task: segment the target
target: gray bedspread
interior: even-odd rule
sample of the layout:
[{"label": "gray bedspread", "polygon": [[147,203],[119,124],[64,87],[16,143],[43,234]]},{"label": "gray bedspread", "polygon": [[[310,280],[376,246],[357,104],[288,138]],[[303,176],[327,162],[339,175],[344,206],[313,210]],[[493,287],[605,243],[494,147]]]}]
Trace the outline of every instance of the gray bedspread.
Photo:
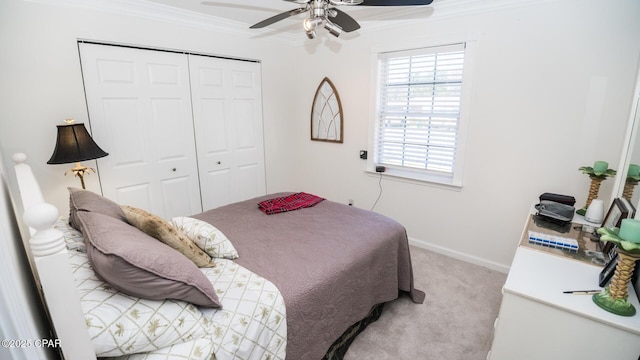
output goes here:
[{"label": "gray bedspread", "polygon": [[425,293],[413,288],[413,273],[405,228],[397,222],[380,214],[325,200],[312,207],[279,214],[267,215],[258,209],[258,201],[291,193],[278,193],[224,206],[193,216],[214,225],[228,237],[240,254],[236,262],[273,282],[281,292],[286,304],[288,333],[287,360],[320,360],[334,341],[351,325],[366,316],[374,304],[391,301],[398,297],[398,290],[408,292],[415,303],[424,302]]}]

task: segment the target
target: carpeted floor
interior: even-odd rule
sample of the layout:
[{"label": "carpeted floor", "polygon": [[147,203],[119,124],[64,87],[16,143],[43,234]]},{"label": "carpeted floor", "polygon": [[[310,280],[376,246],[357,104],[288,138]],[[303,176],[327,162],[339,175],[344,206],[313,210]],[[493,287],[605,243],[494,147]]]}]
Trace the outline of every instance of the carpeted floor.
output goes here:
[{"label": "carpeted floor", "polygon": [[426,292],[425,304],[414,304],[406,295],[386,305],[380,319],[371,325],[355,339],[344,359],[349,360],[417,360],[485,360],[491,345],[494,321],[497,316],[502,296],[501,289],[506,279],[505,274],[412,246],[411,250],[415,287]]}]

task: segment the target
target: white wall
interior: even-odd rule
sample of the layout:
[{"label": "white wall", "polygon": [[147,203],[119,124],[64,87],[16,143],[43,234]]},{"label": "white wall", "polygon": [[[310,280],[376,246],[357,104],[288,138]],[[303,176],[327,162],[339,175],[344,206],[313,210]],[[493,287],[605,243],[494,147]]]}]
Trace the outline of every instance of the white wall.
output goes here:
[{"label": "white wall", "polygon": [[[640,50],[640,3],[633,0],[607,2],[573,0],[569,1],[544,1],[534,5],[459,18],[438,17],[436,1],[434,16],[416,25],[400,27],[370,36],[361,36],[347,40],[315,40],[302,49],[304,68],[299,69],[296,85],[301,96],[297,111],[298,120],[290,131],[296,149],[297,187],[342,202],[354,198],[356,207],[371,208],[378,194],[378,177],[365,174],[365,161],[358,159],[358,151],[369,146],[373,116],[370,92],[371,86],[372,52],[441,44],[457,40],[472,40],[476,49],[463,185],[460,191],[410,183],[384,178],[382,197],[375,210],[394,218],[406,226],[410,237],[419,244],[503,270],[510,264],[530,207],[542,192],[554,192],[576,196],[578,208],[584,205],[590,182],[577,168],[599,160],[608,161],[613,169],[618,164],[627,123]],[[340,145],[309,141],[309,113],[314,90],[325,75],[337,86],[344,109],[345,143]],[[602,186],[600,196],[608,202],[613,181],[608,179]]]},{"label": "white wall", "polygon": [[[279,160],[290,153],[280,130],[288,126],[287,110],[294,95],[291,78],[288,74],[291,48],[267,39],[242,37],[233,31],[223,32],[205,29],[201,25],[193,27],[107,12],[101,12],[64,6],[56,6],[21,0],[3,0],[0,4],[0,96],[0,139],[3,144],[5,157],[8,162],[12,153],[26,152],[48,202],[57,206],[64,215],[68,208],[67,186],[79,187],[79,179],[62,174],[73,165],[46,165],[55,145],[56,125],[63,124],[62,119],[73,117],[79,122],[88,122],[76,39],[81,39],[138,45],[260,60],[262,64],[263,84],[265,90],[263,96],[268,190],[273,191],[288,187],[289,178],[285,176],[288,162]],[[98,178],[93,174],[86,177],[87,188],[99,192]],[[86,166],[95,167],[95,161],[83,162]]]}]

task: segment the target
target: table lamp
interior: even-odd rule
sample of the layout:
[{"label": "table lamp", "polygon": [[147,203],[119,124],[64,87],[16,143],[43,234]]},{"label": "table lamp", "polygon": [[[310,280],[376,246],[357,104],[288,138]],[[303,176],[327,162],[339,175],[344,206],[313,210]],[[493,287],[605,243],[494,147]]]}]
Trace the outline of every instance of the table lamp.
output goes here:
[{"label": "table lamp", "polygon": [[65,119],[66,125],[57,125],[57,139],[54,151],[50,159],[46,164],[57,164],[76,163],[75,167],[66,171],[65,175],[71,171],[76,176],[80,178],[82,189],[85,189],[85,183],[83,178],[85,174],[96,170],[81,165],[81,161],[92,160],[109,155],[97,145],[87,131],[83,123],[74,123],[74,119]]}]

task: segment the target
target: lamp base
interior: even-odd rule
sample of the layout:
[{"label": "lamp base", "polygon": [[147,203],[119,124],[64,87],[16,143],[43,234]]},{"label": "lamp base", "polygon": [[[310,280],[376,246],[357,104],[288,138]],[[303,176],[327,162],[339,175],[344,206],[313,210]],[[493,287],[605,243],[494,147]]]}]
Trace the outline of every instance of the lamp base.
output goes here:
[{"label": "lamp base", "polygon": [[82,189],[86,189],[85,187],[84,176],[85,174],[89,174],[91,172],[95,172],[94,168],[89,168],[85,166],[81,165],[79,161],[74,168],[70,169],[65,172],[65,176],[67,173],[71,172],[80,179],[81,183]]},{"label": "lamp base", "polygon": [[604,293],[600,293],[593,295],[592,299],[594,303],[603,309],[614,314],[622,316],[631,316],[635,315],[636,311],[635,307],[629,302],[627,298],[615,299],[610,296],[609,287],[606,287]]}]

